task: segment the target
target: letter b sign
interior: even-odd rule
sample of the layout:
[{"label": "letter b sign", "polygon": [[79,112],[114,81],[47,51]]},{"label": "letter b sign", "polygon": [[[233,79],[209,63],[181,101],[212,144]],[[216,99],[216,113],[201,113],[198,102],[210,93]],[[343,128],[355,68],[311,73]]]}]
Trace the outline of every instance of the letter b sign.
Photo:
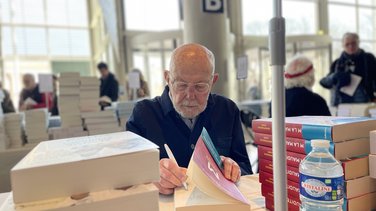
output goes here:
[{"label": "letter b sign", "polygon": [[203,11],[209,13],[223,13],[224,11],[224,4],[223,0],[202,0],[203,2]]}]

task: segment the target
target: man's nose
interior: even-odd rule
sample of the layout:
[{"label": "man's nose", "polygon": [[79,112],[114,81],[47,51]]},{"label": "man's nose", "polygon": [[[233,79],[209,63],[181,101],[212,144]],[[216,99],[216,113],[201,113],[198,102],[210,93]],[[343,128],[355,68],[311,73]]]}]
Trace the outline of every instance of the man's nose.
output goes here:
[{"label": "man's nose", "polygon": [[188,87],[186,91],[188,100],[189,99],[194,99],[195,95],[195,87],[193,86],[188,86]]}]

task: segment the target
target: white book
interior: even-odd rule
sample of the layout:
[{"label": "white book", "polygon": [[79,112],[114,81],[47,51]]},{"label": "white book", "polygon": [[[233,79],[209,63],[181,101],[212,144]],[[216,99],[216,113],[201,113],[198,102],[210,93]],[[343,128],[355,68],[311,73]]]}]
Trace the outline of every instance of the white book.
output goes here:
[{"label": "white book", "polygon": [[105,111],[95,112],[86,112],[81,114],[81,117],[84,118],[90,118],[107,117],[111,117],[111,116],[115,117],[115,115],[113,111],[109,110],[103,110]]},{"label": "white book", "polygon": [[103,190],[116,188],[145,183],[154,182],[159,180],[159,155],[158,146],[151,142],[131,132],[121,132],[110,134],[48,141],[40,143],[11,170],[11,182],[13,193],[14,203],[22,203],[50,199],[60,197],[65,197],[80,193],[93,192]]},{"label": "white book", "polygon": [[351,74],[351,80],[350,84],[341,88],[340,87],[340,91],[350,96],[353,96],[356,90],[362,79],[362,77],[354,74]]}]

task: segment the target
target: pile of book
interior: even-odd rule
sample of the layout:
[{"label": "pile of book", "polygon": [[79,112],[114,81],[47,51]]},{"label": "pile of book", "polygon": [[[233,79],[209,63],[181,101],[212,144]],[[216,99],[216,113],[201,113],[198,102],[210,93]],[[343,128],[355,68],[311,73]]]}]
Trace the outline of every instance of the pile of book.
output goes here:
[{"label": "pile of book", "polygon": [[369,160],[370,176],[376,180],[376,130],[370,132],[370,151]]},{"label": "pile of book", "polygon": [[61,119],[61,127],[67,128],[72,127],[82,126],[82,122],[80,114],[80,109],[79,105],[80,101],[80,74],[77,72],[66,72],[60,73],[59,82],[59,98],[58,102],[59,112]]},{"label": "pile of book", "polygon": [[3,117],[0,117],[0,151],[8,149],[10,146],[10,142],[5,132],[5,127]]},{"label": "pile of book", "polygon": [[8,137],[9,141],[9,147],[12,148],[22,147],[24,143],[23,127],[22,124],[23,118],[23,114],[17,113],[6,113],[8,114],[4,114],[4,124],[6,136]]},{"label": "pile of book", "polygon": [[[364,117],[323,117],[306,116],[302,117],[286,117],[286,137],[287,181],[288,204],[289,210],[299,210],[300,203],[299,196],[299,164],[311,150],[310,140],[315,139],[325,139],[331,141],[330,151],[336,159],[342,161],[342,166],[344,170],[345,186],[345,191],[344,210],[352,211],[376,209],[376,202],[372,199],[376,198],[376,181],[369,176],[368,156],[370,149],[369,144],[370,142],[369,135],[371,131],[376,129],[376,120]],[[255,136],[255,143],[258,145],[260,181],[262,184],[262,194],[266,200],[266,207],[272,211],[274,208],[272,153],[272,142],[271,119],[260,119],[253,121],[252,126]]]},{"label": "pile of book", "polygon": [[80,102],[79,106],[81,112],[95,112],[100,111],[99,100],[100,91],[99,93],[100,81],[95,77],[85,76],[81,76],[80,79]]},{"label": "pile of book", "polygon": [[376,108],[372,108],[374,109],[369,109],[369,113],[370,117],[375,118],[376,118]]},{"label": "pile of book", "polygon": [[123,131],[124,129],[120,127],[117,119],[115,113],[111,110],[103,110],[105,111],[93,112],[86,112],[81,114],[83,121],[85,129],[88,131],[89,135],[105,134]]},{"label": "pile of book", "polygon": [[159,152],[155,144],[131,132],[122,132],[105,135],[89,136],[77,138],[55,140],[40,143],[11,170],[11,179],[12,193],[0,207],[0,210],[14,211],[19,210],[34,210],[97,211],[107,210],[107,211],[130,210],[145,211],[158,210],[159,206],[158,201],[159,197],[158,190],[152,183],[159,180]]},{"label": "pile of book", "polygon": [[67,138],[77,137],[86,136],[88,135],[88,132],[83,130],[83,128],[82,126],[78,126],[76,127],[63,128],[61,127],[52,127],[48,129],[49,139],[52,140]]},{"label": "pile of book", "polygon": [[125,125],[133,111],[133,109],[135,106],[136,101],[123,101],[119,102],[116,102],[112,103],[112,107],[114,107],[119,120],[120,124],[122,128],[125,128]]},{"label": "pile of book", "polygon": [[42,108],[44,109],[36,109],[28,110],[24,112],[25,118],[25,132],[27,143],[28,144],[36,144],[42,141],[50,140],[48,138],[48,131],[47,133],[48,125],[48,112],[46,108]]}]

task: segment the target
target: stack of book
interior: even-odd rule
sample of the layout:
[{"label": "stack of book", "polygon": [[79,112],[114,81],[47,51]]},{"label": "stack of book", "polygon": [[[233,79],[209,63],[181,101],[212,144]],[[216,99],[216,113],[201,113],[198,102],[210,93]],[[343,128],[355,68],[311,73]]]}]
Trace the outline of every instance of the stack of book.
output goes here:
[{"label": "stack of book", "polygon": [[89,135],[105,134],[110,133],[119,132],[125,130],[120,127],[115,113],[111,110],[103,110],[105,111],[93,112],[86,112],[81,114],[83,121],[85,129],[88,131]]},{"label": "stack of book", "polygon": [[[306,116],[302,117],[286,117],[286,139],[287,180],[288,205],[290,210],[299,210],[300,203],[299,196],[299,164],[311,150],[310,140],[315,139],[325,139],[331,141],[330,151],[337,160],[341,160],[344,171],[345,185],[345,197],[344,209],[350,211],[376,209],[376,204],[371,200],[376,194],[376,181],[371,179],[369,175],[368,156],[370,150],[369,145],[369,132],[376,129],[376,119],[353,117],[323,117]],[[272,155],[272,142],[271,119],[260,119],[253,121],[252,126],[255,133],[255,143],[258,145],[260,181],[262,184],[262,193],[266,200],[266,207],[273,210],[273,178]]]},{"label": "stack of book", "polygon": [[376,118],[376,108],[372,108],[374,109],[369,109],[369,113],[370,117],[375,118]]},{"label": "stack of book", "polygon": [[9,113],[4,115],[4,120],[5,132],[9,140],[10,144],[9,143],[11,149],[12,148],[22,147],[24,143],[23,127],[22,124],[23,118],[23,114],[17,113]]},{"label": "stack of book", "polygon": [[46,108],[42,108],[44,109],[37,109],[29,110],[25,111],[25,131],[26,139],[28,144],[36,144],[42,141],[44,141],[48,140],[48,135],[47,131],[48,127],[48,112]]},{"label": "stack of book", "polygon": [[88,77],[90,76],[85,77],[81,76],[80,79],[80,102],[79,106],[81,112],[93,112],[100,111],[99,100],[99,99],[100,91],[99,93],[100,81],[95,77]]},{"label": "stack of book", "polygon": [[68,127],[73,127],[82,126],[82,121],[80,115],[80,109],[79,105],[80,101],[80,74],[77,72],[66,72],[64,73],[60,73],[59,82],[59,98],[58,102],[59,112],[61,119],[61,127],[67,128]]},{"label": "stack of book", "polygon": [[6,137],[5,128],[3,117],[0,117],[0,151],[8,149],[10,146],[10,142],[7,136]]},{"label": "stack of book", "polygon": [[135,106],[136,101],[123,101],[121,102],[116,102],[112,103],[112,107],[114,107],[119,120],[120,124],[122,128],[125,128],[126,123],[128,120],[133,111],[133,109]]},{"label": "stack of book", "polygon": [[136,210],[141,211],[158,210],[158,202],[159,196],[157,188],[151,183],[159,180],[159,153],[158,146],[147,140],[131,132],[122,132],[110,134],[49,141],[40,143],[11,170],[11,179],[12,193],[6,200],[0,209],[10,211],[21,210],[58,210],[73,211],[84,210],[97,211],[106,210],[110,211],[127,210]]},{"label": "stack of book", "polygon": [[376,130],[370,132],[370,154],[369,158],[370,176],[375,179],[376,179]]},{"label": "stack of book", "polygon": [[88,132],[83,130],[83,127],[81,126],[77,126],[79,127],[60,128],[62,127],[53,127],[48,129],[49,139],[52,140],[67,138],[77,137],[86,136],[88,135]]}]

